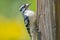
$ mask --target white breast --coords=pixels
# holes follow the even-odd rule
[[[25,13],[25,15],[29,16],[33,16],[34,14],[34,12],[30,10],[26,10]]]
[[[35,13],[34,12],[30,10],[26,10],[24,14],[28,16],[30,21],[30,25],[31,23],[33,25],[36,19]]]

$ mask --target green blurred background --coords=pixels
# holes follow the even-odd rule
[[[19,11],[19,7],[23,4],[27,3],[31,3],[33,4],[29,7],[32,11],[36,12],[36,0],[0,0],[0,40],[30,40],[29,34],[28,33],[24,24],[24,22],[21,12]]]

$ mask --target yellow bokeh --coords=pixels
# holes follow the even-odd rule
[[[19,19],[18,18],[12,19],[8,19],[3,16],[0,16],[0,40],[29,40],[29,36],[27,32],[23,22],[19,21]]]

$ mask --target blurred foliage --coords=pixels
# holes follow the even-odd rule
[[[34,11],[36,12],[36,0],[0,0],[0,40],[30,40],[30,38],[25,27],[23,18],[20,11],[19,12],[19,8],[22,4],[29,3],[31,2],[32,4],[29,8]]]
[[[0,16],[2,14],[8,17],[12,17],[10,16],[14,17],[18,14],[20,14],[19,9],[19,8],[22,4],[29,3],[31,2],[32,4],[29,8],[34,11],[36,11],[36,1],[34,0],[0,0]]]

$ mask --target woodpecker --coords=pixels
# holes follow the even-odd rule
[[[34,12],[34,11],[28,9],[28,7],[32,4],[30,3],[26,3],[28,4],[23,4],[19,9],[21,13],[22,11],[22,13],[24,20],[25,25],[31,37],[35,36],[34,35],[35,32],[36,34],[36,25],[35,27],[36,16]],[[33,38],[31,39],[33,40]],[[36,39],[35,38],[35,40],[36,40]]]

